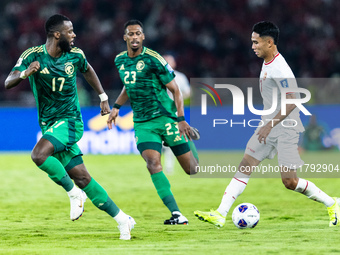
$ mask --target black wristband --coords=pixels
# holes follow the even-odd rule
[[[120,109],[121,107],[121,105],[115,103],[113,107],[113,108]]]
[[[177,117],[177,120],[178,122],[185,121],[185,117],[183,116],[179,116],[181,117]]]

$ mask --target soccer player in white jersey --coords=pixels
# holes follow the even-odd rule
[[[266,158],[272,159],[278,153],[278,162],[281,168],[281,175],[282,181],[286,188],[303,194],[314,201],[321,202],[327,207],[330,219],[329,227],[339,226],[340,215],[339,199],[330,197],[322,191],[313,183],[304,179],[297,177],[296,169],[305,163],[300,158],[298,151],[298,147],[299,133],[304,131],[299,115],[299,109],[293,104],[286,105],[286,115],[282,114],[280,103],[278,103],[274,113],[262,117],[264,125],[258,127],[253,135],[248,142],[244,156],[238,168],[238,171],[230,182],[226,189],[221,202],[217,210],[212,210],[209,212],[195,211],[194,214],[201,220],[206,221],[220,227],[224,226],[227,214],[235,200],[244,191],[249,179],[253,168]],[[272,93],[275,88],[278,94],[278,102],[282,102],[280,97],[285,96],[291,99],[300,97],[294,93],[288,93],[281,95],[281,88],[297,88],[297,84],[293,73],[283,57],[278,51],[277,47],[279,35],[279,28],[271,22],[263,21],[253,25],[253,31],[251,36],[252,48],[258,57],[264,59],[260,76],[259,87],[263,98],[264,110],[270,109],[272,105]]]

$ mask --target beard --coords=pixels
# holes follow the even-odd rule
[[[58,45],[64,53],[65,52],[70,52],[70,51],[72,47],[70,45],[69,41],[63,36],[61,36]]]

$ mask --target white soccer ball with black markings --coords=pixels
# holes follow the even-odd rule
[[[236,227],[241,229],[250,228],[254,228],[258,223],[260,218],[260,214],[259,211],[256,206],[250,203],[242,203],[237,206],[234,210],[232,214],[232,220]]]

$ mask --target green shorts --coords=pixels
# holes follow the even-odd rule
[[[49,140],[53,144],[54,148],[54,152],[53,156],[59,160],[63,165],[67,171],[71,169],[75,166],[83,163],[81,156],[83,155],[80,149],[76,143],[80,140],[83,134],[83,122],[79,120],[71,119],[61,119],[57,121],[50,126],[42,127],[43,138]]]
[[[161,154],[162,144],[163,140],[172,150],[176,157],[186,153],[190,150],[188,143],[185,141],[184,136],[180,137],[178,127],[178,123],[171,118],[162,116],[143,122],[138,122],[134,123],[135,136],[137,147],[141,154],[144,150],[148,149],[152,149],[157,151]]]

